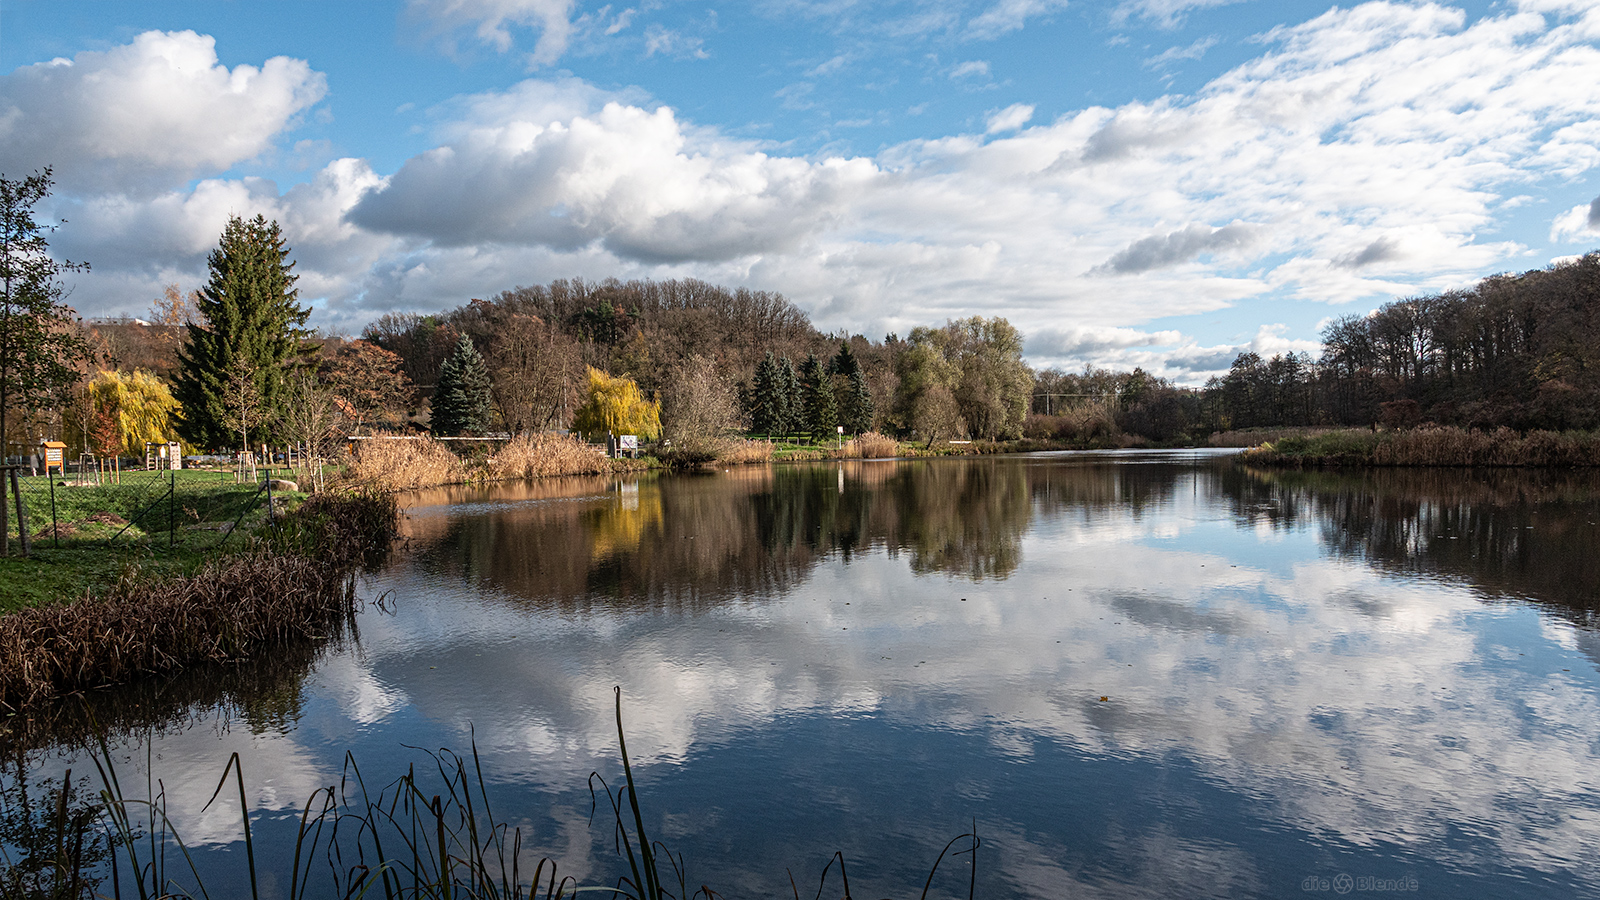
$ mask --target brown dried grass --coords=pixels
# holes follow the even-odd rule
[[[553,476],[599,474],[612,471],[614,467],[606,456],[574,435],[542,434],[518,436],[502,447],[484,464],[483,476],[492,479],[531,478]]]
[[[461,483],[469,480],[467,466],[450,448],[428,436],[407,436],[360,441],[347,470],[347,476],[359,485],[383,491],[408,490],[445,484]]]
[[[771,441],[740,439],[727,441],[716,449],[716,462],[723,464],[744,464],[769,462],[773,459],[774,445]]]
[[[846,458],[875,459],[893,458],[901,455],[899,442],[893,438],[876,432],[869,432],[861,435],[845,444],[841,455]]]
[[[1388,466],[1494,466],[1571,467],[1600,465],[1600,433],[1531,431],[1522,436],[1506,427],[1490,432],[1469,430],[1453,426],[1437,426],[1400,431],[1379,442],[1372,450],[1372,464]]]

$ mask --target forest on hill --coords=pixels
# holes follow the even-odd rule
[[[1388,302],[1369,314],[1340,317],[1325,328],[1321,356],[1238,354],[1229,371],[1198,387],[1181,386],[1142,371],[1030,369],[1022,360],[1023,336],[1004,319],[973,317],[878,338],[821,332],[802,309],[778,293],[720,286],[697,280],[565,280],[508,290],[433,314],[389,313],[368,326],[358,339],[305,333],[293,367],[314,374],[315,384],[335,395],[336,419],[343,430],[448,428],[473,433],[572,429],[595,384],[592,372],[637,391],[638,403],[655,404],[663,436],[698,432],[826,437],[841,427],[918,440],[1031,438],[1077,444],[1139,439],[1165,444],[1202,440],[1213,431],[1266,426],[1321,425],[1407,427],[1429,422],[1479,428],[1592,429],[1600,419],[1600,252],[1543,269],[1488,278],[1470,288]],[[122,320],[88,325],[95,367],[109,371],[145,371],[168,384],[178,377],[189,331],[208,327],[194,294],[183,296],[174,285],[152,309],[150,321]],[[435,416],[442,375],[464,346],[476,357],[484,396],[478,419]],[[108,376],[86,372],[84,382],[48,416],[21,419],[88,445],[95,439],[94,385]],[[283,440],[292,431],[263,420],[258,433]]]

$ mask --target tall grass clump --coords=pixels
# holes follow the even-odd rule
[[[867,432],[846,443],[841,454],[844,458],[877,459],[893,458],[900,455],[899,442],[893,438],[876,432]]]
[[[1389,431],[1346,429],[1313,434],[1287,436],[1245,451],[1240,458],[1245,462],[1261,465],[1313,466],[1448,467],[1590,467],[1600,465],[1600,433],[1536,431],[1521,434],[1503,427],[1491,432],[1448,426],[1426,426],[1417,428]]]
[[[310,501],[286,519],[280,533],[254,541],[236,553],[213,558],[191,575],[151,579],[130,570],[106,593],[70,604],[26,609],[0,618],[0,709],[17,710],[64,694],[182,668],[203,662],[241,659],[292,641],[320,639],[339,634],[354,608],[353,569],[374,560],[394,532],[395,506],[391,497],[353,494]]]
[[[1420,428],[1397,432],[1373,449],[1373,464],[1390,466],[1424,466],[1571,467],[1600,465],[1600,433],[1531,431],[1523,435],[1503,427],[1491,432],[1470,430],[1452,426]]]
[[[539,433],[518,436],[500,448],[484,465],[484,476],[494,479],[530,478],[551,476],[601,474],[612,471],[611,461],[595,448],[573,435]]]
[[[774,444],[769,440],[733,439],[726,442],[718,447],[716,461],[725,464],[745,464],[769,462],[773,459]]]
[[[429,436],[408,436],[404,438],[367,440],[360,442],[347,470],[348,477],[358,484],[386,491],[402,491],[447,484],[461,483],[468,480],[467,466],[449,447]]]

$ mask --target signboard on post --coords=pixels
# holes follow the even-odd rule
[[[638,435],[619,435],[619,449],[636,451],[639,449],[638,444]]]
[[[64,475],[64,452],[66,444],[59,441],[44,441],[40,443],[44,449],[46,476],[52,468],[59,469]]]

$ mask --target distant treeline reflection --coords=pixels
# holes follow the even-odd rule
[[[1537,470],[1378,469],[1356,472],[1269,472],[1235,469],[1222,471],[1223,489],[1240,519],[1285,527],[1314,522],[1325,544],[1336,554],[1360,559],[1385,572],[1455,579],[1471,585],[1492,599],[1527,599],[1551,606],[1578,623],[1594,624],[1600,608],[1600,484],[1592,473]]]
[[[848,560],[870,550],[901,558],[918,574],[940,573],[976,581],[1008,578],[1022,562],[1022,539],[1035,515],[1054,515],[1066,508],[1138,508],[1171,494],[1181,470],[1173,467],[1045,464],[1041,459],[865,461],[733,469],[702,476],[643,477],[635,481],[577,479],[504,488],[442,490],[418,496],[426,504],[485,502],[483,514],[441,515],[422,512],[403,525],[424,569],[437,574],[452,574],[523,598],[572,604],[623,602],[689,605],[777,595],[807,576],[824,556]]]

